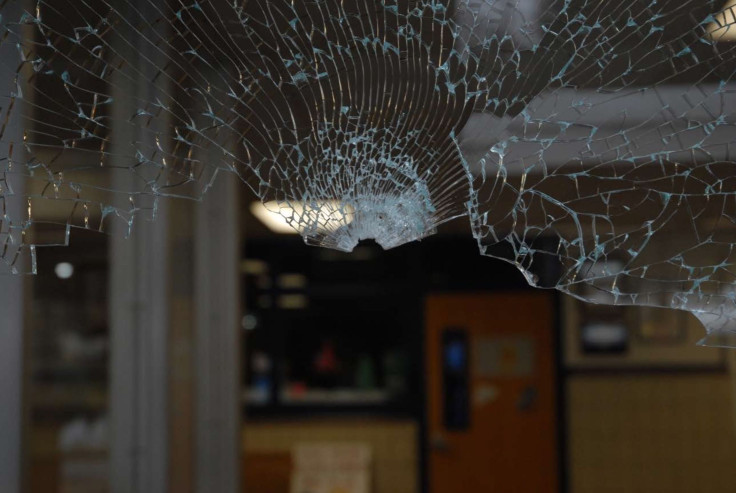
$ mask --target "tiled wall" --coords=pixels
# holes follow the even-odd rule
[[[418,442],[419,432],[418,425],[412,421],[370,420],[348,420],[340,421],[332,419],[328,422],[312,421],[263,423],[253,422],[246,423],[243,436],[245,453],[268,453],[289,452],[294,444],[300,442],[360,442],[370,445],[373,455],[374,489],[373,493],[418,493]]]
[[[689,374],[575,375],[570,378],[568,385],[571,493],[736,493],[736,427],[729,374],[705,373]]]

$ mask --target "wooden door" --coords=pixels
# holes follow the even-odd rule
[[[428,409],[429,481],[431,493],[552,493],[558,491],[558,471],[555,392],[553,297],[545,292],[470,294],[429,296],[426,306]]]

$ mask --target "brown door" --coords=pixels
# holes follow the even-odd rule
[[[426,307],[427,367],[429,401],[428,428],[430,493],[552,493],[558,491],[558,469],[556,434],[553,299],[549,292],[530,293],[500,293],[469,295],[433,295],[428,298]]]

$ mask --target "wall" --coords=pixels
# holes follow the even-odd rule
[[[572,375],[568,382],[570,474],[571,493],[716,493],[736,492],[736,424],[733,419],[734,409],[730,389],[732,383],[728,373],[673,373],[589,375]]]
[[[736,352],[696,346],[706,332],[693,316],[685,312],[648,308],[609,308],[608,316],[617,317],[626,325],[630,339],[627,349],[619,354],[584,354],[580,340],[581,327],[591,315],[602,314],[605,307],[586,306],[569,297],[563,297],[564,341],[567,399],[569,483],[571,493],[733,493],[736,489],[736,363],[727,371],[726,359],[736,360]],[[680,338],[660,340],[646,336],[664,329],[665,335],[672,327],[682,327]]]
[[[289,453],[293,445],[299,442],[361,442],[369,444],[373,450],[374,493],[418,493],[418,426],[414,421],[390,420],[343,420],[331,419],[323,422],[319,420],[309,421],[264,423],[250,422],[244,427],[243,440],[245,454],[282,453]],[[247,491],[258,492],[258,485],[249,484],[245,477]]]

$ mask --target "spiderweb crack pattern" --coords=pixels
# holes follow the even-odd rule
[[[0,125],[0,269],[15,273],[34,270],[35,246],[65,243],[74,227],[106,231],[116,222],[129,231],[136,220],[154,218],[161,197],[201,198],[219,173],[236,173],[264,202],[276,207],[308,243],[349,251],[362,239],[376,239],[385,249],[425,237],[451,219],[467,215],[482,253],[491,255],[490,246],[503,241],[513,246],[510,258],[531,283],[597,302],[671,307],[694,312],[709,330],[709,343],[721,344],[724,335],[736,334],[735,256],[736,166],[732,147],[736,137],[734,14],[721,0],[629,0],[617,3],[592,0],[115,0],[0,0],[0,63],[2,67]],[[559,259],[559,275],[542,283],[534,271],[543,257]]]

